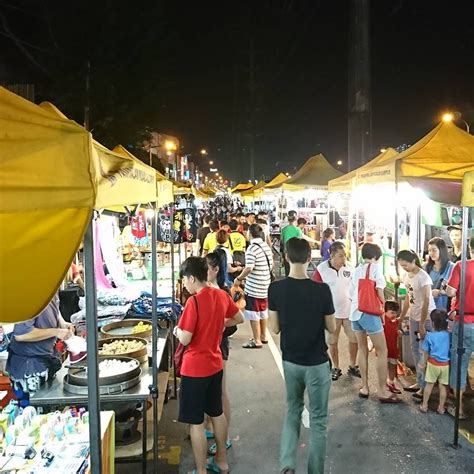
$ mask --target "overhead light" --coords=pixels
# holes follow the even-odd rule
[[[451,113],[445,113],[444,115],[443,113],[442,120],[445,122],[452,122],[454,118],[454,115]]]

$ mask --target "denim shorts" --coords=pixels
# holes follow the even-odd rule
[[[355,332],[365,332],[370,335],[373,334],[381,333],[384,331],[382,323],[382,319],[378,316],[369,315],[363,312],[360,319],[356,321],[352,321],[352,330]]]

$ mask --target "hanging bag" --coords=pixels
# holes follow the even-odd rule
[[[177,377],[181,377],[181,370],[185,351],[186,351],[187,346],[185,346],[180,342],[179,342],[174,354],[174,356],[175,372]],[[199,318],[199,309],[197,300],[196,296],[192,296],[196,306],[197,315]]]
[[[377,294],[376,286],[376,282],[370,278],[370,272],[371,264],[368,265],[365,277],[358,280],[358,310],[366,314],[374,316],[381,316],[384,312],[383,305]]]

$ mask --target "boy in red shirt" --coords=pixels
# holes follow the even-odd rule
[[[388,376],[387,387],[390,392],[397,394],[401,394],[401,391],[395,386],[395,380],[397,373],[397,368],[399,355],[398,338],[400,333],[399,328],[399,314],[400,308],[398,303],[394,301],[385,301],[384,330],[388,352]]]
[[[226,443],[228,435],[228,428],[222,405],[222,387],[223,361],[220,347],[224,328],[243,323],[244,319],[242,314],[228,294],[222,290],[209,287],[207,283],[207,264],[205,259],[198,257],[190,257],[181,266],[181,277],[186,288],[192,296],[187,302],[183,313],[175,330],[175,335],[186,348],[183,357],[181,371],[181,391],[179,411],[179,421],[190,425],[190,436],[196,464],[195,474],[206,474],[207,442],[204,429],[204,413],[211,418],[217,445],[217,453],[212,464],[223,473],[229,472],[226,451]]]

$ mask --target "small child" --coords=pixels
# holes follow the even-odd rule
[[[422,371],[426,368],[425,377],[426,386],[425,384],[422,403],[419,410],[425,413],[428,411],[428,403],[434,384],[438,381],[439,391],[439,404],[437,410],[438,414],[444,414],[447,394],[447,388],[449,380],[450,346],[451,344],[449,331],[447,331],[448,325],[448,317],[446,311],[436,309],[431,312],[430,317],[433,328],[433,332],[427,332],[422,346],[423,356],[419,366]]]
[[[399,317],[400,305],[395,301],[386,301],[384,307],[385,312],[384,317],[385,321],[384,326],[384,330],[388,352],[388,374],[387,387],[389,391],[395,394],[400,394],[402,393],[395,384],[395,380],[397,373],[397,369],[399,356],[398,339],[400,333],[399,328]]]

